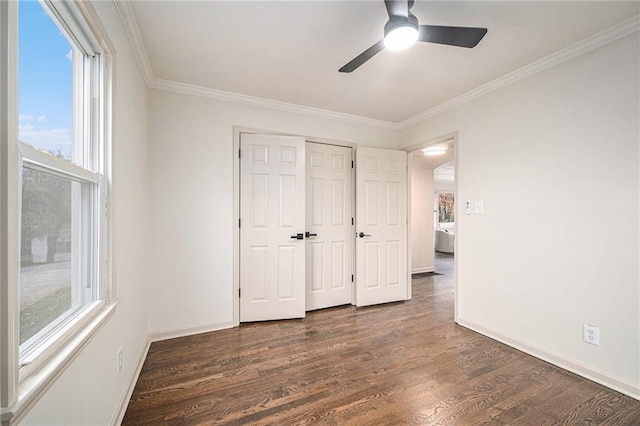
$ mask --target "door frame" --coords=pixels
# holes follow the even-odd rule
[[[240,126],[233,126],[233,148],[232,152],[233,162],[233,213],[231,226],[233,230],[233,287],[231,295],[233,302],[233,319],[232,326],[236,327],[240,325],[240,301],[238,296],[240,289],[240,229],[239,225],[240,211],[240,159],[238,153],[240,146],[240,138],[242,133],[273,135],[290,136],[302,137],[307,142],[311,142],[345,147],[351,148],[354,156],[357,148],[356,143],[311,136],[278,131]],[[352,210],[355,218],[355,170],[353,167],[352,172],[353,177],[352,182],[353,187],[352,192]],[[352,305],[355,300],[355,285],[352,285]],[[355,263],[355,241],[352,255]]]
[[[403,149],[408,155],[432,145],[436,145],[445,142],[452,141],[455,153],[454,165],[455,163],[454,179],[456,199],[459,199],[459,132],[455,131],[419,143],[408,146]],[[458,296],[459,288],[459,236],[458,232],[462,209],[460,207],[461,203],[456,201],[454,209],[456,220],[455,219],[454,232],[455,235],[454,244],[454,321],[458,324],[459,314],[459,300]],[[407,235],[411,235],[412,219],[411,176],[412,170],[411,161],[408,161],[408,183],[407,187],[408,221]],[[408,237],[407,246],[407,263],[408,283],[411,283],[411,241]],[[412,286],[408,284],[408,297],[411,298]]]

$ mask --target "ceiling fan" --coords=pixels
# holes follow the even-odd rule
[[[384,39],[378,42],[363,52],[341,68],[338,72],[349,73],[355,70],[385,48],[392,50],[401,50],[409,47],[418,41],[470,48],[475,47],[487,32],[486,28],[419,25],[416,17],[410,12],[415,0],[384,0],[389,19],[384,28]]]

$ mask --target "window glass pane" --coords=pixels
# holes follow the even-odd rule
[[[19,140],[34,147],[70,161],[73,157],[73,70],[74,48],[38,1],[19,1],[19,91]]]
[[[79,307],[86,296],[80,284],[81,270],[81,245],[78,237],[82,222],[82,184],[47,173],[23,167],[21,230],[20,312],[20,345],[41,331],[45,331],[59,319],[64,317]]]

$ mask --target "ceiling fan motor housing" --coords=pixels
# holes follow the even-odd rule
[[[384,35],[385,37],[392,31],[398,28],[403,27],[411,27],[418,31],[418,21],[416,17],[410,12],[408,18],[393,16],[389,20],[385,25],[384,30]]]

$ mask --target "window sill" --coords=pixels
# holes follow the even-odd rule
[[[117,300],[100,307],[92,316],[78,331],[73,334],[59,347],[39,367],[20,382],[18,397],[14,404],[0,409],[0,420],[4,425],[6,421],[10,424],[19,422],[61,374],[72,362],[83,348],[114,314],[119,301]]]

